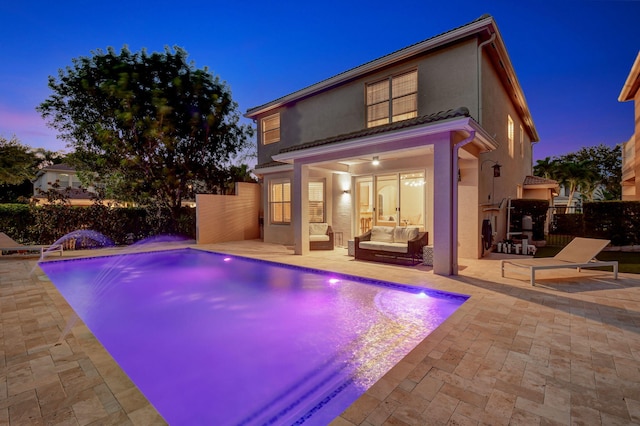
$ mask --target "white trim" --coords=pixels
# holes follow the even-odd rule
[[[276,173],[284,172],[288,172],[293,170],[293,166],[290,164],[285,164],[281,165],[261,168],[254,168],[253,172],[258,175]]]

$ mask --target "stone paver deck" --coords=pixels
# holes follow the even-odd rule
[[[640,425],[640,281],[636,275],[622,273],[619,280],[613,280],[610,272],[541,271],[536,288],[529,286],[527,276],[510,275],[500,278],[499,254],[480,260],[460,260],[460,275],[453,277],[434,276],[428,266],[408,267],[354,261],[343,248],[330,252],[313,252],[308,256],[294,256],[286,247],[251,241],[198,246],[207,249],[466,294],[471,298],[331,424],[335,426],[368,425],[505,425],[509,424],[544,425]],[[165,424],[160,416],[106,352],[37,267],[36,258],[0,257],[0,425],[88,425],[92,424],[135,425]],[[65,257],[87,255],[82,252],[66,252]]]

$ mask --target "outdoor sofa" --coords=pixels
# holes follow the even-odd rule
[[[422,262],[423,256],[423,247],[428,244],[428,233],[419,231],[418,227],[384,226],[373,226],[371,230],[360,236],[355,237],[354,244],[354,252],[356,260],[365,260],[399,264],[403,264],[414,265]]]

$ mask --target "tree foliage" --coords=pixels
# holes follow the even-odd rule
[[[60,153],[46,150],[42,148],[35,149],[23,144],[14,135],[10,140],[0,136],[0,203],[26,203],[33,194],[33,187],[31,180],[35,177],[38,170],[45,166],[60,162],[62,157]]]
[[[577,151],[560,156],[548,157],[537,161],[533,171],[535,175],[556,180],[569,189],[569,203],[573,197],[575,192],[579,191],[587,201],[621,199],[621,149],[619,145],[612,147],[601,144],[594,147],[584,147]]]
[[[22,184],[24,180],[32,179],[36,171],[37,158],[29,146],[23,145],[14,135],[10,140],[0,136],[0,184],[17,185]]]
[[[120,201],[133,201],[143,204],[157,203],[176,212],[180,209],[182,200],[195,183],[202,185],[210,192],[217,192],[216,177],[229,168],[229,161],[248,147],[252,129],[239,123],[238,109],[226,84],[209,72],[207,68],[197,69],[187,61],[187,53],[179,47],[165,48],[165,52],[148,54],[145,50],[134,54],[124,47],[118,55],[111,47],[106,52],[96,51],[89,57],[74,58],[71,66],[59,71],[57,78],[49,77],[49,87],[54,93],[37,108],[51,126],[74,148],[75,152],[70,161],[78,171],[96,173],[109,190],[108,196]]]

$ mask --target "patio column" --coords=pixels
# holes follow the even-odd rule
[[[434,248],[433,259],[433,273],[440,275],[452,275],[457,273],[457,260],[454,256],[456,252],[453,246],[458,243],[454,239],[454,228],[457,224],[457,215],[453,210],[452,165],[452,150],[449,133],[446,133],[446,140],[440,140],[434,144],[434,186],[433,195],[434,199],[433,218],[433,238],[429,239],[433,241]]]
[[[308,193],[309,167],[294,161],[294,173],[292,185],[292,224],[294,228],[294,242],[295,240],[294,253],[297,255],[305,255],[309,253],[309,236],[308,203]]]

